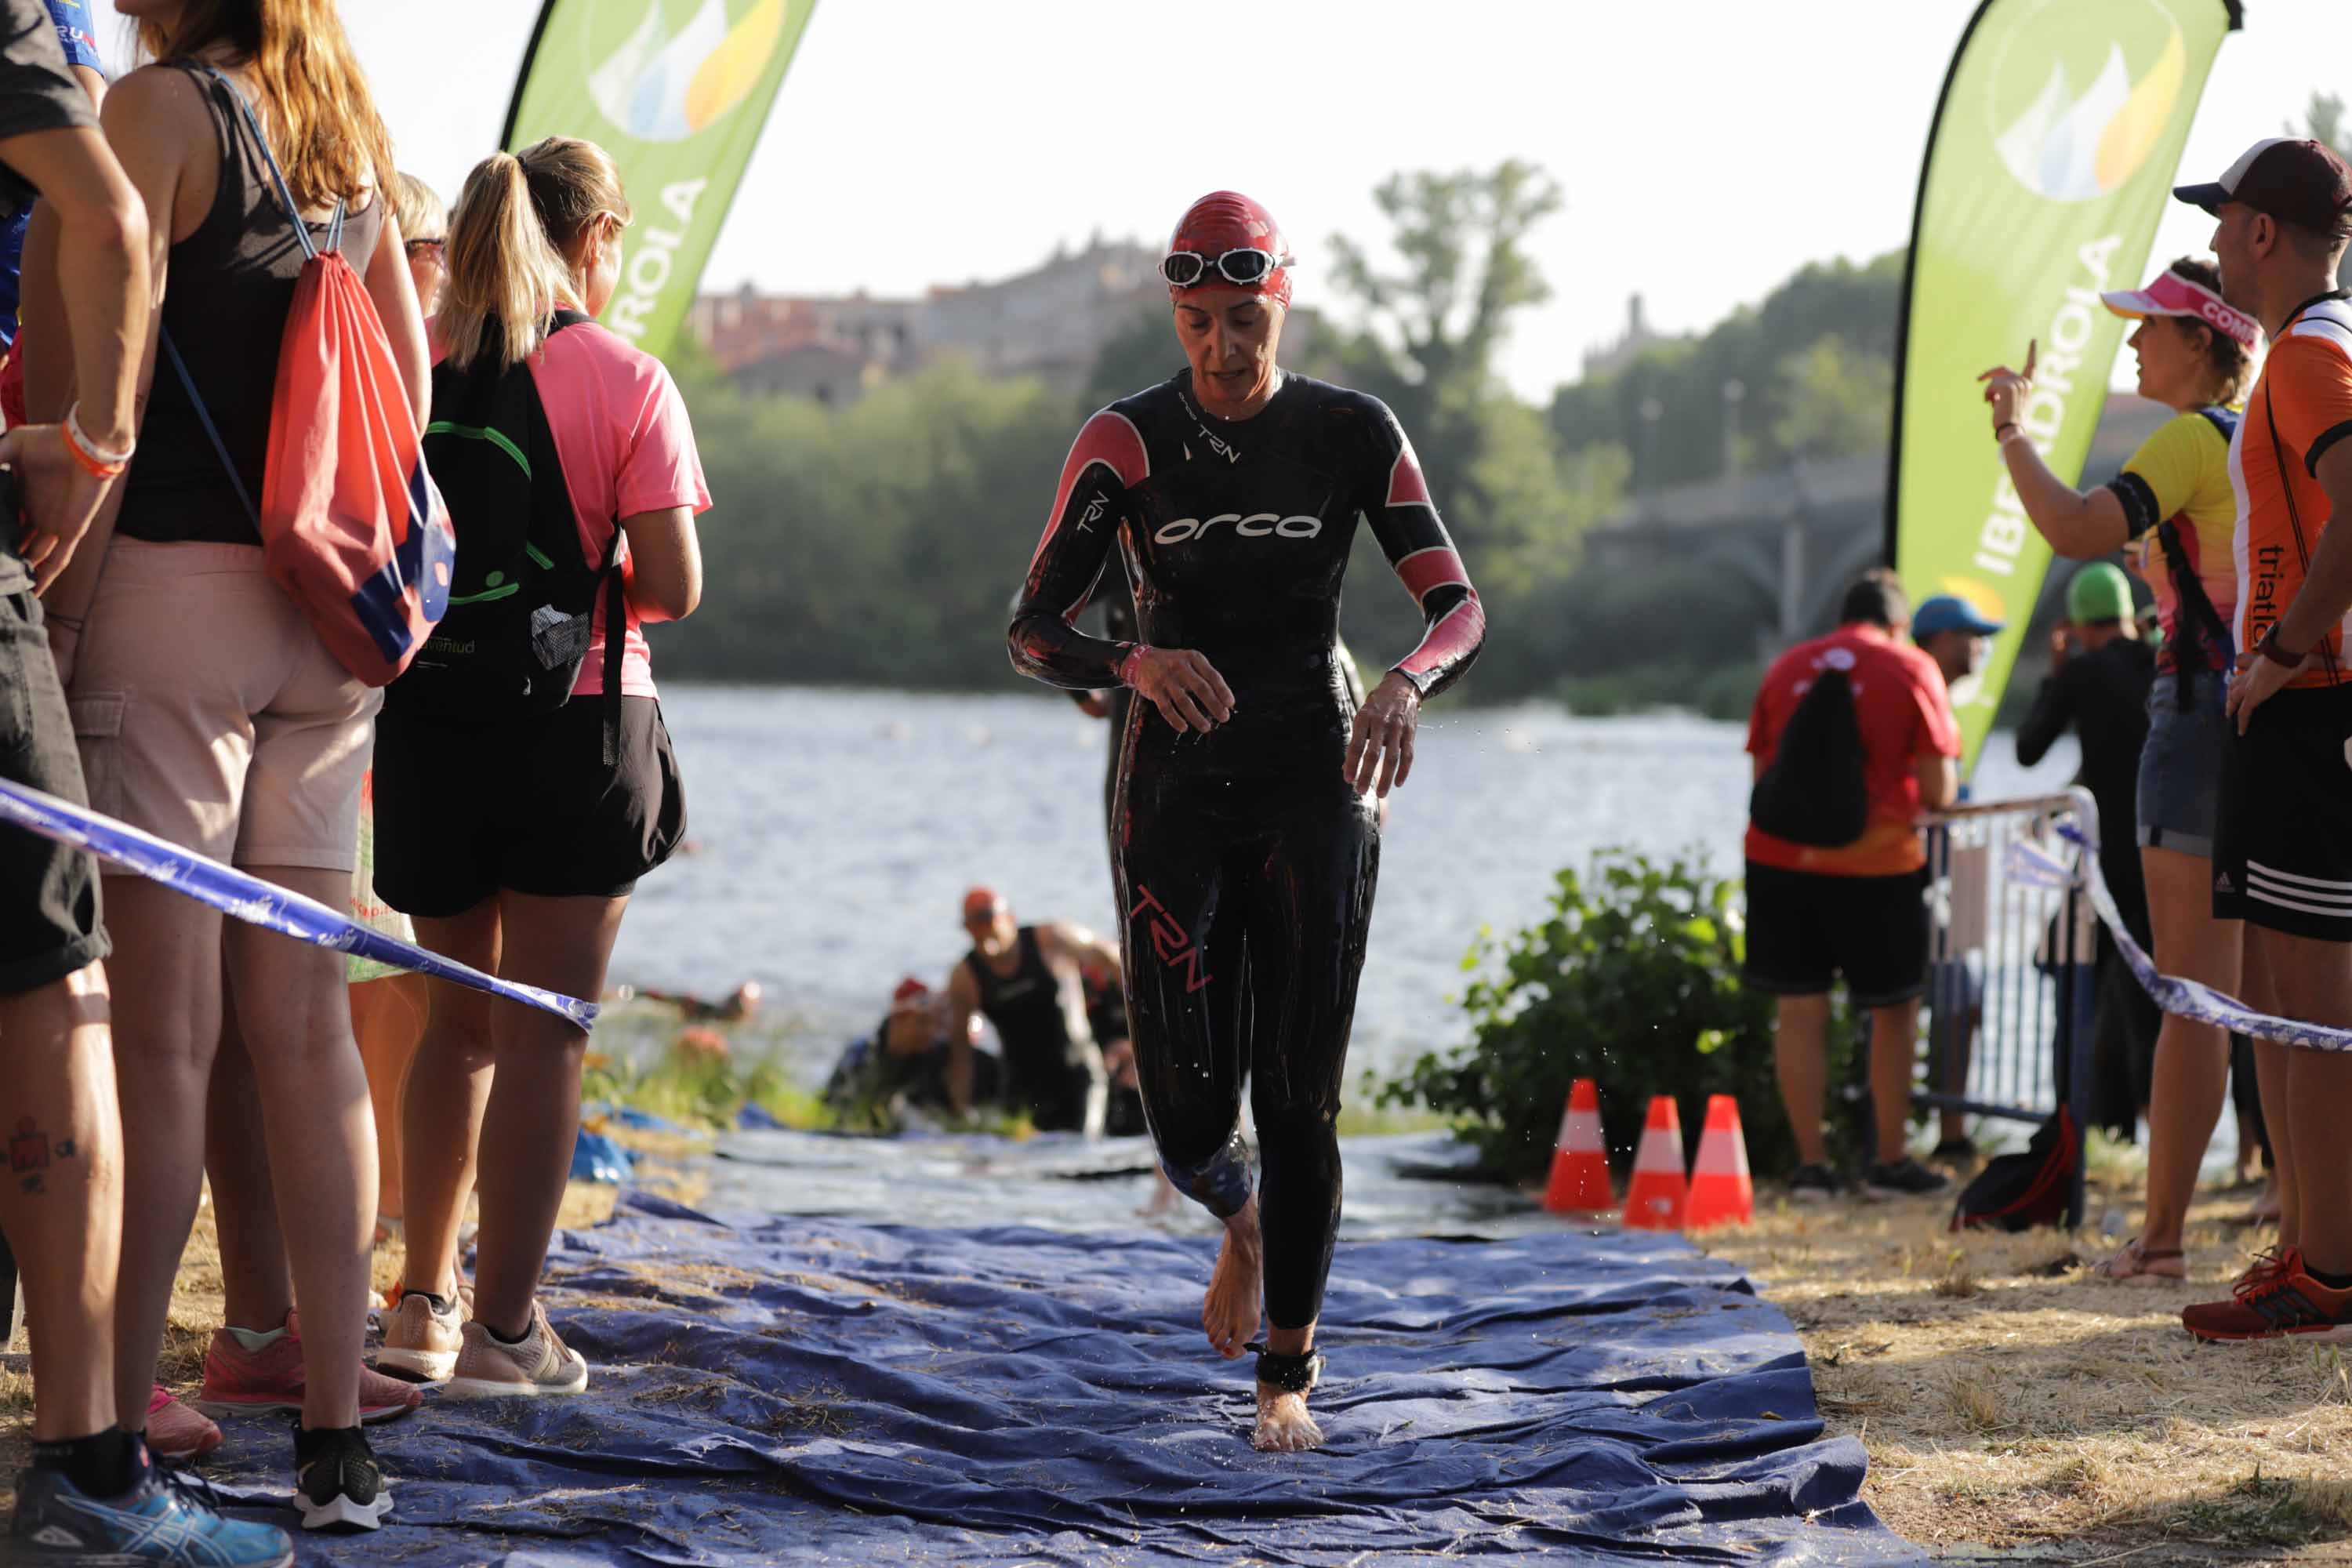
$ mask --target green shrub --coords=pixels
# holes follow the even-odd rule
[[[1457,1135],[1478,1147],[1486,1173],[1515,1182],[1540,1176],[1548,1167],[1572,1080],[1595,1079],[1612,1165],[1627,1170],[1653,1095],[1675,1096],[1686,1140],[1695,1151],[1708,1095],[1727,1092],[1738,1100],[1752,1168],[1760,1175],[1781,1174],[1797,1164],[1796,1148],[1777,1090],[1772,1055],[1773,999],[1740,984],[1745,930],[1737,885],[1679,856],[1662,864],[1624,847],[1598,852],[1587,874],[1560,870],[1548,916],[1502,946],[1483,932],[1463,963],[1475,975],[1461,1000],[1474,1028],[1471,1041],[1444,1058],[1430,1053],[1378,1092],[1383,1105],[1420,1104],[1455,1119]],[[1841,1090],[1857,1080],[1853,1028],[1842,1004],[1833,1013],[1827,1044],[1831,1156],[1848,1163],[1860,1147],[1864,1106]]]

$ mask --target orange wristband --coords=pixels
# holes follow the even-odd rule
[[[117,478],[126,470],[129,456],[102,455],[91,449],[87,438],[79,429],[78,406],[69,410],[59,426],[61,437],[67,449],[76,462],[93,477],[101,479]]]

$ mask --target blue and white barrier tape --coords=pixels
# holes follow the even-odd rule
[[[2087,791],[2076,786],[2069,791],[2078,822],[2061,830],[2082,846],[2083,880],[2095,910],[2136,978],[2163,1012],[2250,1036],[2305,1048],[2332,1051],[2352,1050],[2352,1029],[2336,1028],[2265,1015],[2200,983],[2161,973],[2128,931],[2104,879],[2097,856],[2098,825],[2096,807]]]
[[[80,849],[156,881],[242,921],[320,946],[431,976],[558,1014],[585,1031],[593,1026],[599,1010],[596,1004],[493,976],[377,931],[327,906],[71,803],[0,778],[0,819],[47,838]]]

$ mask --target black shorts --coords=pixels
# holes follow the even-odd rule
[[[16,827],[0,826],[0,994],[17,994],[52,984],[107,956],[110,946],[101,923],[100,880],[94,858]],[[85,806],[88,800],[73,726],[42,626],[42,612],[28,586],[0,594],[0,776]]]
[[[1895,876],[1842,876],[1789,870],[1748,862],[1746,868],[1747,925],[1744,980],[1751,988],[1780,995],[1825,994],[1842,975],[1853,1006],[1883,1006],[1917,997],[1927,986],[1930,929],[1923,878],[1916,872]]]
[[[603,763],[604,701],[597,697],[579,697],[546,714],[494,725],[455,723],[386,708],[378,717],[373,759],[374,887],[390,907],[415,917],[446,918],[463,913],[501,889],[536,896],[617,898],[630,893],[640,876],[667,861],[684,835],[686,805],[674,752],[656,699],[630,697],[621,702],[621,762],[616,770]]]
[[[2280,690],[2252,712],[2244,734],[2231,736],[2222,766],[2213,859],[2215,916],[2323,941],[2352,943],[2352,684]]]

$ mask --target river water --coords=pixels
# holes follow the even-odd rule
[[[803,1078],[820,1080],[842,1040],[870,1026],[902,973],[940,984],[965,947],[957,919],[961,892],[975,882],[996,887],[1024,921],[1065,919],[1117,933],[1099,802],[1108,729],[1053,695],[938,695],[866,690],[670,686],[664,704],[687,784],[693,850],[646,879],[627,916],[612,968],[614,981],[717,994],[756,979],[791,1026],[780,1031]],[[1586,720],[1549,704],[1470,710],[1440,702],[1423,719],[1412,783],[1394,795],[1350,1060],[1350,1080],[1465,1037],[1457,1005],[1465,952],[1483,927],[1506,935],[1542,913],[1555,870],[1618,843],[1662,855],[1685,850],[1717,869],[1736,870],[1749,775],[1741,726],[1676,716]],[[2059,787],[2076,761],[2070,739],[2031,772],[2016,768],[2009,736],[1995,735],[1979,769],[1976,793],[1984,799]]]

